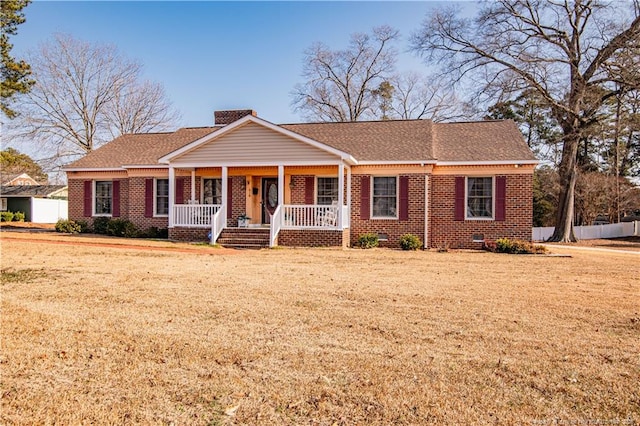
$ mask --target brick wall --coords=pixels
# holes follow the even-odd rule
[[[135,177],[127,179],[119,179],[120,183],[120,219],[125,219],[129,220],[139,229],[144,231],[151,227],[164,228],[168,228],[168,217],[155,217],[149,218],[145,217],[145,192],[146,178],[140,177]],[[69,219],[76,220],[83,220],[92,225],[94,217],[84,217],[84,179],[73,179],[68,181],[69,191]]]
[[[351,221],[350,238],[352,247],[356,244],[358,237],[362,234],[371,232],[376,233],[383,233],[388,235],[388,241],[380,241],[380,247],[390,247],[395,248],[399,247],[399,240],[401,236],[408,233],[416,235],[422,240],[424,237],[424,228],[425,206],[424,200],[425,188],[425,175],[417,174],[404,175],[409,177],[409,215],[408,220],[402,221],[395,219],[377,219],[361,220],[361,179],[363,175],[352,175]],[[371,194],[373,194],[373,181],[371,181]],[[399,186],[398,184],[397,192],[399,197]],[[365,175],[368,179],[371,176]]]
[[[338,230],[281,230],[279,234],[277,243],[281,246],[300,247],[345,247],[349,240],[349,230],[342,231]]]
[[[210,228],[196,228],[176,227],[173,228],[169,228],[169,239],[174,241],[197,242],[208,242],[209,240],[208,234],[210,233]]]
[[[81,220],[90,221],[90,218],[84,217],[84,179],[68,179],[68,218],[72,220]]]
[[[214,121],[216,125],[225,125],[233,123],[233,122],[242,118],[245,116],[250,115],[257,116],[257,113],[254,111],[249,109],[247,110],[232,110],[214,111]]]
[[[429,226],[429,247],[441,247],[446,245],[451,248],[482,248],[482,243],[473,243],[473,234],[482,234],[485,240],[494,240],[501,237],[515,238],[527,241],[531,241],[533,175],[506,175],[506,208],[505,221],[479,220],[454,221],[454,210],[455,176],[432,176],[430,188],[430,204],[431,214]]]
[[[164,228],[168,228],[168,217],[145,217],[145,202],[146,178],[142,177],[133,177],[128,179],[128,219],[135,224],[138,229],[145,230],[151,227]],[[123,214],[127,210],[122,210]]]
[[[243,214],[246,214],[247,210],[246,199],[246,184],[244,176],[233,176],[231,179],[232,196],[231,205],[231,218],[227,220],[227,226],[232,227],[238,227],[238,217]]]
[[[291,175],[291,181],[293,185],[291,189],[291,204],[297,204],[301,205],[305,204],[306,178],[312,176],[302,175]]]

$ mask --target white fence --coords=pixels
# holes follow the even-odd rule
[[[31,198],[31,214],[30,221],[34,223],[55,223],[60,219],[68,220],[68,201],[57,199]]]
[[[599,239],[614,238],[630,236],[640,236],[640,220],[633,222],[622,222],[613,224],[589,226],[575,226],[574,231],[576,238],[580,240]],[[532,237],[533,241],[544,241],[551,237],[555,227],[539,227],[532,230]]]

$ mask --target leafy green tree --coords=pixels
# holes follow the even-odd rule
[[[42,167],[26,154],[20,152],[14,148],[8,147],[0,152],[0,168],[3,174],[18,174],[25,173],[27,174],[40,183],[46,183],[48,180],[48,175],[43,171]]]
[[[11,119],[17,114],[10,106],[13,96],[19,93],[28,93],[34,81],[29,78],[31,74],[31,67],[23,60],[17,60],[10,54],[13,46],[9,41],[9,36],[17,34],[17,26],[25,21],[23,10],[30,2],[30,0],[2,0],[0,3],[0,53],[2,60],[0,68],[1,79],[0,82],[0,108],[6,117]]]

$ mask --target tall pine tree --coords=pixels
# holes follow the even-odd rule
[[[30,0],[2,0],[0,3],[1,17],[0,22],[0,53],[2,60],[0,68],[1,77],[0,84],[0,108],[6,117],[11,118],[15,117],[16,113],[10,106],[12,98],[19,93],[27,93],[35,82],[29,78],[31,74],[31,67],[23,60],[17,60],[10,54],[13,46],[9,41],[9,36],[17,34],[17,26],[26,21],[22,9],[30,3]]]

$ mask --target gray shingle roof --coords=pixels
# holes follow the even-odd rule
[[[359,161],[375,162],[458,161],[526,161],[535,160],[533,153],[526,145],[520,132],[512,120],[451,123],[434,123],[429,120],[391,120],[385,121],[334,123],[285,124],[279,126],[349,154]],[[117,168],[129,165],[158,165],[158,159],[221,128],[222,127],[184,128],[172,133],[135,134],[121,136],[68,166],[68,168]]]
[[[46,197],[67,187],[64,185],[6,185],[0,187],[0,194],[4,197]]]
[[[535,157],[526,144],[520,131],[512,120],[499,120],[495,121],[487,121],[452,123],[434,123],[434,156],[440,161],[500,161],[523,160],[535,160]]]
[[[158,165],[158,159],[167,154],[216,130],[221,127],[206,127],[202,128],[184,128],[171,133],[127,134],[119,137],[97,149],[66,167],[72,168],[117,168],[129,165]]]

